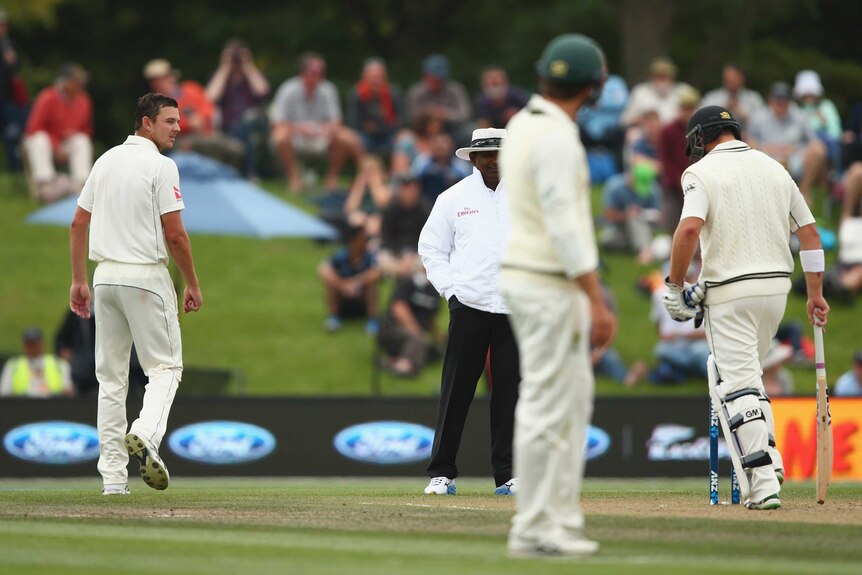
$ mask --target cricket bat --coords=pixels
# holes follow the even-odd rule
[[[816,426],[817,460],[816,499],[818,504],[824,504],[831,477],[833,458],[833,442],[830,413],[828,399],[822,326],[814,325],[814,332],[816,380],[817,396],[817,421]]]

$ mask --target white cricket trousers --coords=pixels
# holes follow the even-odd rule
[[[138,265],[103,262],[97,266],[94,277],[96,333],[96,371],[99,387],[97,426],[100,439],[99,471],[106,485],[127,483],[128,454],[123,442],[127,429],[126,404],[131,346],[134,342],[139,361],[149,380],[145,392],[141,412],[129,429],[148,440],[157,449],[165,433],[170,409],[182,375],[182,352],[176,294],[167,268],[164,264]]]
[[[750,296],[718,304],[710,304],[705,307],[705,320],[707,339],[722,382],[720,386],[722,396],[745,389],[755,389],[766,399],[762,378],[762,363],[784,315],[787,298],[786,294],[763,296]],[[765,425],[750,423],[739,428],[741,434],[744,427],[759,427],[758,431],[745,430],[745,434],[739,435],[741,444],[751,436],[751,444],[741,446],[748,452],[766,450],[772,459],[772,466],[753,468],[750,474],[751,482],[750,500],[757,501],[778,492],[780,488],[773,469],[783,469],[782,458],[777,448],[769,445],[770,440],[775,445],[774,419],[770,403],[764,399],[758,403],[764,413]],[[740,411],[737,400],[727,404],[731,417]]]
[[[24,147],[29,167],[33,180],[38,183],[50,182],[54,180],[56,173],[51,137],[44,130],[28,136],[24,138]],[[86,134],[78,133],[62,141],[60,145],[68,160],[70,176],[75,183],[82,186],[88,177],[93,164],[92,157],[92,142]]]
[[[510,318],[520,353],[522,377],[516,411],[513,453],[514,476],[519,478],[516,508],[509,540],[511,544],[537,544],[558,542],[584,526],[584,520],[580,505],[580,494],[585,462],[584,457],[586,433],[593,411],[594,381],[589,359],[589,337],[590,319],[588,298],[568,280],[504,269],[501,274],[502,291],[511,313]]]

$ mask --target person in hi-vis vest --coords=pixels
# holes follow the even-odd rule
[[[37,327],[30,327],[23,333],[23,355],[14,357],[7,361],[0,376],[0,396],[36,397],[71,396],[75,394],[69,365],[65,360],[44,352],[43,332]]]

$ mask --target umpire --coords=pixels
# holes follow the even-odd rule
[[[420,236],[418,248],[429,279],[438,292],[448,300],[450,313],[449,336],[443,367],[441,391],[431,461],[427,469],[431,480],[424,493],[444,495],[456,493],[454,481],[458,474],[456,458],[469,408],[488,358],[491,387],[491,459],[497,495],[514,495],[517,489],[517,480],[512,477],[512,445],[515,408],[520,380],[518,351],[499,286],[499,272],[502,253],[508,234],[508,216],[503,183],[500,178],[497,157],[506,130],[488,128],[474,130],[470,147],[456,150],[456,156],[474,164],[473,173],[442,193],[438,198]]]

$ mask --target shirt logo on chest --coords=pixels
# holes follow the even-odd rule
[[[478,214],[480,210],[472,208],[466,207],[461,210],[457,212],[456,213],[459,218],[463,216],[474,214]]]

